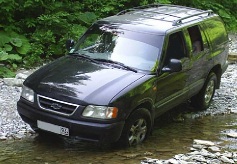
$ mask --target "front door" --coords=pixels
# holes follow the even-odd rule
[[[190,69],[190,60],[188,56],[187,49],[185,42],[184,36],[182,31],[178,31],[168,36],[165,43],[163,55],[164,56],[162,60],[161,70],[156,82],[156,91],[157,93],[155,106],[156,108],[156,116],[158,116],[182,102],[187,99],[188,89],[187,85],[188,73]],[[172,59],[177,59],[181,61],[182,63],[182,70],[179,72],[166,72],[162,71],[162,68],[166,67],[169,63],[171,58]]]

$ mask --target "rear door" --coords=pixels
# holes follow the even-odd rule
[[[214,65],[211,57],[209,56],[210,52],[210,46],[206,37],[205,33],[203,33],[203,27],[202,27],[198,25],[194,25],[187,28],[185,31],[187,37],[184,39],[186,39],[188,44],[187,45],[189,50],[188,54],[189,53],[191,58],[190,65],[191,63],[190,74],[187,83],[189,87],[189,97],[193,96],[193,95],[197,94],[202,87],[205,81],[205,80],[210,68],[210,65]]]

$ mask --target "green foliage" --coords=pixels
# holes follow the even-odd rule
[[[22,62],[22,57],[27,54],[27,53],[30,49],[30,45],[28,41],[24,36],[16,34],[16,33],[11,31],[9,32],[4,31],[0,31],[0,62],[1,66],[0,73],[0,77],[8,77],[15,74],[12,72],[15,71],[20,63]]]
[[[14,71],[19,67],[23,67],[27,68],[34,67],[48,61],[61,56],[67,53],[65,46],[66,39],[72,39],[77,40],[93,22],[100,18],[106,17],[117,13],[120,11],[133,7],[155,3],[176,4],[205,9],[211,9],[222,17],[227,26],[228,30],[232,30],[236,31],[237,23],[237,13],[235,9],[237,5],[237,0],[211,0],[207,1],[203,0],[134,0],[121,0],[117,1],[111,0],[80,0],[82,1],[68,0],[59,1],[53,0],[50,1],[46,0],[0,0],[0,7],[1,5],[0,16],[0,77],[6,77],[15,75],[9,72]]]
[[[9,78],[10,77],[14,77],[15,75],[15,73],[9,69],[3,66],[0,66],[0,77]]]

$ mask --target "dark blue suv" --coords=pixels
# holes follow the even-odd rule
[[[77,136],[82,139],[104,143],[112,143],[117,142],[127,145],[136,145],[145,140],[151,131],[154,119],[170,109],[187,100],[191,100],[192,104],[199,109],[205,109],[209,106],[215,91],[220,85],[221,76],[227,68],[228,40],[225,28],[219,16],[210,11],[205,11],[198,9],[180,6],[156,4],[138,7],[123,11],[114,16],[99,20],[93,24],[77,42],[70,40],[66,43],[70,53],[40,68],[25,80],[20,100],[17,105],[17,109],[22,119],[36,131],[46,131],[67,136]]]

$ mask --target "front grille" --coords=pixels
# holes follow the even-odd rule
[[[74,104],[58,100],[47,97],[40,95],[37,96],[38,99],[38,103],[41,108],[45,110],[60,114],[65,115],[69,115],[73,114],[75,110],[80,106],[75,104]]]

